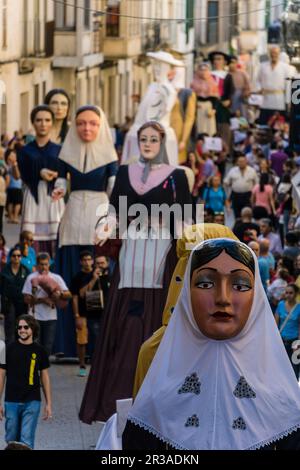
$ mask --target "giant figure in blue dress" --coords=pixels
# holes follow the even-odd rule
[[[53,198],[58,199],[64,196],[66,191],[67,175],[69,175],[70,183],[70,193],[67,205],[59,229],[59,246],[57,260],[57,269],[69,287],[72,278],[80,269],[79,255],[81,251],[88,250],[93,252],[94,246],[95,227],[98,219],[107,212],[110,194],[112,190],[118,168],[118,160],[107,121],[106,117],[100,108],[92,106],[85,106],[78,109],[75,120],[71,126],[59,156],[60,162],[59,178],[57,179],[53,193]],[[72,357],[76,355],[75,342],[75,329],[71,306],[68,311],[59,316],[57,332],[56,351]]]
[[[47,251],[52,258],[55,253],[55,249],[59,224],[64,211],[64,200],[53,201],[51,196],[58,173],[59,162],[58,157],[61,147],[50,140],[50,135],[54,119],[53,111],[46,105],[42,105],[34,108],[31,113],[31,121],[35,129],[35,140],[18,150],[17,154],[19,170],[21,174],[21,178],[25,185],[25,190],[23,207],[22,212],[21,231],[29,231],[33,233],[34,239],[34,247],[37,252],[42,251]]]

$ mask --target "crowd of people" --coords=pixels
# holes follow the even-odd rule
[[[293,179],[300,167],[300,156],[290,140],[287,100],[288,88],[287,80],[295,71],[280,59],[280,49],[272,47],[269,62],[260,66],[255,87],[239,58],[216,51],[198,66],[189,89],[182,80],[182,64],[168,53],[152,53],[151,58],[162,66],[155,83],[148,89],[135,121],[128,119],[115,143],[105,115],[101,108],[88,104],[77,109],[73,122],[69,122],[70,99],[65,90],[54,89],[47,94],[43,103],[32,110],[30,118],[34,130],[24,136],[22,132],[1,136],[0,163],[0,232],[4,215],[9,223],[20,224],[20,240],[12,247],[7,247],[5,237],[0,233],[0,277],[1,312],[4,316],[6,359],[0,347],[0,399],[6,382],[5,414],[7,441],[20,441],[32,448],[41,398],[37,391],[42,382],[46,403],[45,418],[52,416],[49,375],[49,356],[79,357],[79,377],[87,376],[87,356],[92,363],[79,415],[82,422],[106,421],[116,412],[116,400],[132,397],[142,387],[124,437],[125,448],[132,448],[132,441],[157,447],[157,436],[171,445],[187,448],[189,437],[179,438],[168,431],[170,406],[178,406],[176,397],[166,404],[163,398],[183,373],[188,378],[193,371],[183,366],[180,374],[171,370],[167,358],[181,341],[179,337],[172,343],[175,319],[162,342],[160,384],[152,371],[142,386],[150,362],[143,373],[139,372],[140,357],[146,341],[163,328],[155,347],[155,352],[173,312],[187,311],[183,298],[191,296],[186,279],[193,279],[195,270],[219,257],[234,259],[247,267],[247,279],[236,284],[251,286],[260,279],[266,302],[262,308],[271,310],[297,380],[300,366],[292,360],[298,347],[300,318],[300,209],[293,195]],[[204,238],[234,238],[251,248],[231,245],[226,252],[196,261],[177,270],[181,257],[177,226],[192,226],[200,204],[204,207]],[[152,205],[181,207],[181,215],[173,214],[171,226],[158,215],[149,221]],[[262,433],[243,442],[232,439],[237,448],[247,448],[259,442],[269,442],[266,435]],[[34,390],[14,370],[20,354]],[[185,427],[197,427],[198,418],[188,406]],[[24,425],[25,416],[32,402],[37,402],[31,424]],[[201,318],[194,318],[202,334],[214,340],[214,333],[206,330]],[[149,211],[142,220],[130,209],[140,204]],[[153,414],[144,412],[144,401],[151,396],[155,404]],[[135,427],[144,422],[146,431],[158,426],[153,439]],[[167,409],[167,421],[153,424],[155,414],[163,415],[162,409]],[[159,111],[154,103],[158,93],[168,101]],[[269,336],[279,348],[275,330],[268,319]],[[186,284],[179,303],[175,303],[184,278]],[[126,199],[125,228],[120,222],[124,212],[122,197]],[[192,209],[188,221],[183,216],[184,208],[190,205]],[[213,282],[208,275],[202,279],[203,289]],[[192,359],[193,346],[185,351],[187,363]],[[138,227],[139,237],[123,237]],[[254,95],[262,97],[259,105],[251,99]],[[244,424],[237,417],[233,429]],[[20,383],[17,394],[13,387],[18,379]],[[213,380],[207,376],[208,385],[213,390]],[[253,303],[258,304],[259,293],[255,293]],[[252,336],[259,326],[254,326],[248,334]],[[232,231],[226,232],[225,225],[231,225]],[[137,155],[132,154],[134,146],[139,150]],[[0,420],[5,413],[0,405]],[[235,377],[231,372],[224,380]],[[223,448],[219,441],[215,448]],[[27,406],[14,406],[24,402]]]

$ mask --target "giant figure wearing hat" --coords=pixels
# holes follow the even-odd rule
[[[230,59],[228,55],[222,52],[216,51],[210,53],[208,57],[212,64],[212,74],[218,86],[220,99],[216,102],[216,112],[217,132],[230,148],[231,138],[230,122],[231,112],[230,114],[231,99],[234,93],[234,87],[233,80],[230,74],[227,73],[226,67],[229,63]]]
[[[139,156],[139,150],[137,138],[137,131],[146,121],[158,121],[164,128],[166,132],[166,147],[169,163],[176,166],[178,163],[178,145],[176,135],[173,129],[170,125],[170,114],[177,98],[177,94],[176,90],[169,80],[168,74],[173,66],[183,66],[182,62],[174,58],[170,53],[162,51],[150,52],[146,54],[153,60],[153,69],[155,81],[150,84],[141,102],[134,121],[133,125],[126,136],[122,157],[122,163],[126,163],[136,161]]]

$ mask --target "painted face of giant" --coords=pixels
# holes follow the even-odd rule
[[[213,59],[213,65],[216,71],[217,70],[222,70],[224,69],[226,64],[224,56],[220,54],[216,54]]]
[[[34,119],[33,124],[36,134],[39,137],[44,137],[48,136],[50,132],[53,125],[53,119],[51,113],[48,111],[39,111],[36,115]]]
[[[223,250],[218,256],[204,265],[197,268],[193,271],[191,279],[191,301],[194,318],[201,333],[210,339],[219,340],[224,340],[232,338],[238,335],[244,327],[248,319],[252,307],[254,292],[254,276],[251,270],[242,263],[234,259]]]
[[[153,71],[154,77],[156,82],[160,83],[164,81],[164,80],[168,80],[168,76],[171,69],[171,65],[162,61],[154,60],[153,63]]]
[[[65,119],[67,116],[69,108],[69,105],[67,97],[60,93],[53,95],[49,102],[49,106],[53,112],[57,121],[61,120],[61,121]]]
[[[142,131],[139,137],[139,144],[141,153],[144,158],[148,160],[152,160],[159,154],[161,143],[161,137],[158,131],[151,127],[148,127]]]
[[[79,137],[83,142],[88,143],[95,141],[98,135],[101,123],[100,118],[96,113],[90,110],[87,110],[80,113],[76,118],[76,125],[77,133]]]

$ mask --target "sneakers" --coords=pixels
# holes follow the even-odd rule
[[[80,377],[86,377],[87,375],[87,371],[85,367],[80,367],[78,375]]]

